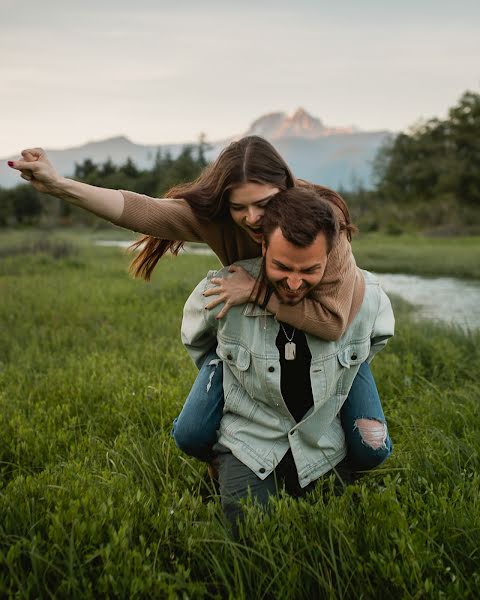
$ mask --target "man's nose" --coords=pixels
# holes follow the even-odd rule
[[[293,291],[297,291],[302,285],[302,281],[301,277],[293,275],[294,276],[289,276],[287,279],[287,284],[289,289]]]
[[[248,209],[246,217],[246,221],[248,225],[255,225],[259,224],[260,221],[263,214],[263,211],[255,207],[250,206]]]

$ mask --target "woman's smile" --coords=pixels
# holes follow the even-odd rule
[[[233,188],[230,193],[229,202],[230,213],[232,218],[236,224],[247,232],[251,239],[258,243],[262,243],[263,235],[261,224],[265,208],[272,197],[279,192],[279,188],[272,185],[252,182],[248,182],[239,185]]]

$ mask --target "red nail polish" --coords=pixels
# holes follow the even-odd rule
[[[12,161],[8,161],[8,163],[7,163],[9,167],[13,167],[14,166],[14,162]]]

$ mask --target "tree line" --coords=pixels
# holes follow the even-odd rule
[[[178,157],[173,158],[170,152],[157,153],[152,169],[139,169],[130,157],[123,165],[117,166],[109,158],[104,163],[96,164],[88,158],[75,166],[73,178],[88,184],[113,189],[125,189],[155,197],[162,197],[168,189],[179,183],[195,180],[207,164],[205,157],[206,144],[202,140],[197,145],[184,147]],[[0,226],[41,224],[66,226],[79,224],[101,226],[107,224],[99,218],[65,201],[38,192],[29,184],[21,184],[11,189],[0,189]]]
[[[392,138],[380,149],[374,163],[375,187],[370,190],[359,186],[353,191],[339,190],[349,203],[353,221],[359,225],[361,231],[385,231],[389,233],[399,233],[410,230],[428,230],[443,233],[480,233],[480,94],[468,90],[449,111],[446,120],[432,119],[420,123]],[[197,146],[186,146],[175,160],[169,153],[157,154],[153,167],[148,170],[140,170],[129,157],[124,165],[116,166],[110,159],[98,165],[88,159],[75,167],[74,178],[90,184],[116,189],[126,189],[160,198],[171,186],[195,179],[207,164],[205,157],[206,144],[202,139]],[[21,184],[11,190],[0,190],[0,225],[47,223],[68,225],[80,223],[99,224],[98,218],[61,200],[50,198],[38,193],[29,184]]]
[[[448,111],[448,116],[445,120],[433,119],[418,123],[409,130],[389,140],[379,152],[374,163],[375,185],[374,190],[365,190],[360,186],[352,192],[345,191],[344,195],[349,202],[353,218],[359,225],[361,230],[385,230],[391,233],[399,233],[407,230],[427,230],[448,233],[480,233],[480,94],[468,91],[463,94],[458,103]]]

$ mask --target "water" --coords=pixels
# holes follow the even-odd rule
[[[457,325],[467,330],[480,328],[480,281],[467,281],[448,277],[432,278],[418,276],[398,274],[376,274],[384,290],[388,293],[395,293],[416,306],[416,317]]]
[[[416,306],[416,316],[420,318],[444,322],[456,325],[468,330],[480,328],[480,282],[474,281],[468,281],[444,277],[436,278],[399,274],[376,274],[384,290],[388,293],[396,294]],[[132,241],[95,241],[97,245],[127,248]],[[186,248],[187,253],[202,254],[213,254],[210,249],[202,246]]]

